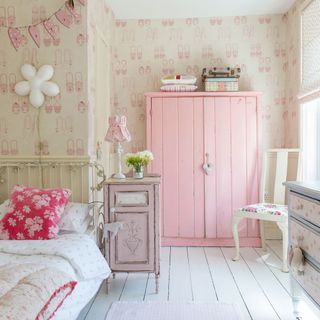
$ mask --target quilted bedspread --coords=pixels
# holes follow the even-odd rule
[[[76,284],[69,275],[53,268],[48,268],[38,265],[25,263],[20,265],[8,264],[0,268],[0,319],[13,320],[23,319],[28,320],[49,319],[53,316],[55,312],[67,297],[73,290]]]
[[[54,240],[0,240],[0,320],[21,320],[50,319],[50,312],[59,306],[65,297],[67,302],[72,299],[73,293],[68,297],[76,283],[79,282],[103,279],[107,278],[110,273],[110,269],[105,259],[94,242],[89,236],[80,234],[69,234],[60,236]],[[42,312],[37,319],[37,316],[43,307],[46,312]],[[77,284],[75,290],[77,292]]]

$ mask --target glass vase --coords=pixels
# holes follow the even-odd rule
[[[143,179],[144,175],[144,170],[143,166],[139,167],[134,167],[133,170],[133,178],[138,179]]]

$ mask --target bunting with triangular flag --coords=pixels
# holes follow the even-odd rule
[[[0,28],[7,28],[10,42],[17,52],[24,43],[26,39],[26,34],[28,34],[34,42],[39,49],[41,45],[41,32],[40,27],[44,28],[53,39],[55,39],[57,35],[56,21],[68,28],[71,28],[74,18],[75,20],[79,19],[79,14],[76,9],[74,4],[74,0],[67,0],[59,9],[47,18],[39,23],[23,26],[17,26],[7,25],[3,23],[0,26]],[[81,6],[86,6],[86,0],[78,0]],[[28,32],[24,32],[25,29]]]

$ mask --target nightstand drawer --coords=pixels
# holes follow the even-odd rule
[[[301,222],[297,222],[296,220],[292,219],[290,222],[290,242],[293,247],[297,246],[314,259],[320,266],[320,233],[305,225]]]
[[[110,206],[119,210],[127,210],[131,211],[136,209],[137,210],[147,210],[152,209],[154,198],[154,190],[152,186],[148,185],[144,185],[132,186],[131,185],[121,186],[115,185],[110,187]]]
[[[320,227],[320,201],[315,200],[310,198],[304,197],[300,195],[293,192],[290,192],[289,199],[289,208],[291,212],[316,225]]]
[[[115,192],[115,206],[118,207],[136,207],[136,206],[140,207],[144,207],[149,205],[149,192],[147,191],[139,191],[141,192],[133,191],[117,191],[119,192]]]

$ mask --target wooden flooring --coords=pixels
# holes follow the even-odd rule
[[[294,319],[290,294],[290,284],[288,274],[281,272],[281,243],[277,241],[268,241],[268,251],[264,252],[259,248],[241,248],[241,259],[233,263],[234,248],[172,247],[165,247],[161,249],[161,267],[160,290],[159,294],[155,294],[155,288],[154,275],[143,273],[117,274],[116,279],[111,281],[111,292],[106,296],[106,289],[104,284],[94,299],[81,314],[78,320],[104,320],[112,301],[195,301],[202,302],[219,301],[236,303],[242,312],[244,320],[250,319],[259,320],[271,320],[276,319],[289,320]],[[320,319],[316,315],[313,319]],[[311,316],[306,320],[311,320]]]

